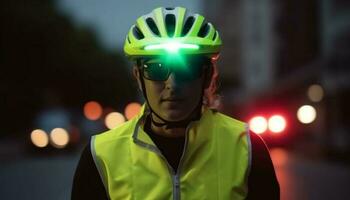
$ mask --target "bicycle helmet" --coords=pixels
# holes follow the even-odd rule
[[[206,22],[204,17],[202,15],[189,13],[186,8],[181,7],[169,8],[160,7],[155,9],[150,13],[142,16],[137,19],[136,24],[131,27],[124,44],[124,53],[132,60],[142,57],[163,55],[167,53],[177,53],[195,55],[202,55],[210,57],[215,57],[219,54],[219,49],[222,43],[218,32],[211,23]]]

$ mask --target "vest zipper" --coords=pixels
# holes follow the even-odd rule
[[[181,167],[183,162],[183,158],[185,154],[187,148],[188,138],[188,131],[192,124],[192,122],[191,122],[186,129],[185,134],[185,142],[181,157],[179,163],[176,173],[175,171],[171,165],[169,164],[167,160],[164,156],[160,151],[156,151],[158,155],[160,155],[167,165],[169,170],[170,171],[173,185],[173,200],[179,200],[181,199],[180,180]]]
[[[178,200],[179,199],[176,194],[175,196],[175,191],[179,190],[177,189],[179,186],[179,182],[177,177],[176,179],[177,175],[174,170],[172,166],[169,164],[167,160],[161,152],[157,151],[156,153],[163,159],[166,164],[171,175],[172,182],[173,188],[173,198],[174,200]]]
[[[174,200],[180,200],[181,198],[180,178],[181,170],[184,157],[187,148],[188,138],[188,131],[192,124],[192,122],[191,122],[186,129],[185,134],[185,142],[181,157],[179,163],[176,174],[175,175],[173,178],[174,180]]]
[[[137,138],[137,134],[136,130],[138,129],[140,120],[139,120],[136,126],[133,136],[135,143],[141,146],[158,154],[165,162],[166,163],[171,175],[173,187],[173,200],[179,200],[181,199],[180,182],[180,178],[181,168],[184,156],[187,148],[188,140],[188,132],[190,127],[192,126],[193,122],[190,122],[185,131],[185,142],[183,150],[179,163],[178,168],[176,172],[175,171],[164,156],[159,150],[157,147],[155,148],[152,146],[146,143],[140,142]]]
[[[173,194],[174,192],[173,197],[173,199],[176,200],[180,200],[180,181],[178,173],[177,175],[176,173],[173,177]]]

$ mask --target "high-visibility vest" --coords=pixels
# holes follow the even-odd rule
[[[217,199],[232,199],[236,200],[245,199],[247,195],[247,180],[250,167],[251,154],[250,141],[246,124],[215,111],[208,109],[203,109],[201,119],[190,123],[186,130],[184,150],[177,172],[172,168],[148,135],[143,129],[143,123],[146,114],[138,116],[116,128],[92,137],[91,144],[91,151],[100,176],[110,199],[160,200],[177,199],[191,200],[204,199],[212,200]]]

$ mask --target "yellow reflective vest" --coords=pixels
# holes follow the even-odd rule
[[[160,200],[177,199],[189,200],[206,199],[212,200],[219,199],[224,200],[232,199],[236,200],[245,199],[247,195],[247,180],[250,167],[251,154],[250,141],[246,124],[215,111],[205,108],[200,119],[190,123],[186,131],[184,149],[177,172],[170,166],[160,151],[143,129],[143,124],[146,114],[140,114],[131,120],[116,128],[93,137],[91,141],[91,150],[93,158],[101,177],[103,183],[110,199]]]

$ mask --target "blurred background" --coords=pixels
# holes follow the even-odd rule
[[[347,188],[350,183],[350,105],[350,0],[283,0],[220,0],[170,1],[70,0],[5,0],[0,3],[1,16],[0,91],[1,130],[0,135],[0,199],[70,199],[73,175],[82,149],[92,135],[108,130],[129,119],[137,113],[143,101],[130,72],[130,64],[123,55],[122,46],[128,30],[138,17],[160,6],[168,7],[181,6],[202,14],[220,31],[224,45],[218,66],[221,78],[219,93],[222,97],[219,110],[235,118],[248,122],[251,130],[264,138],[269,147],[281,188],[281,200],[304,199],[349,199],[350,192]]]

